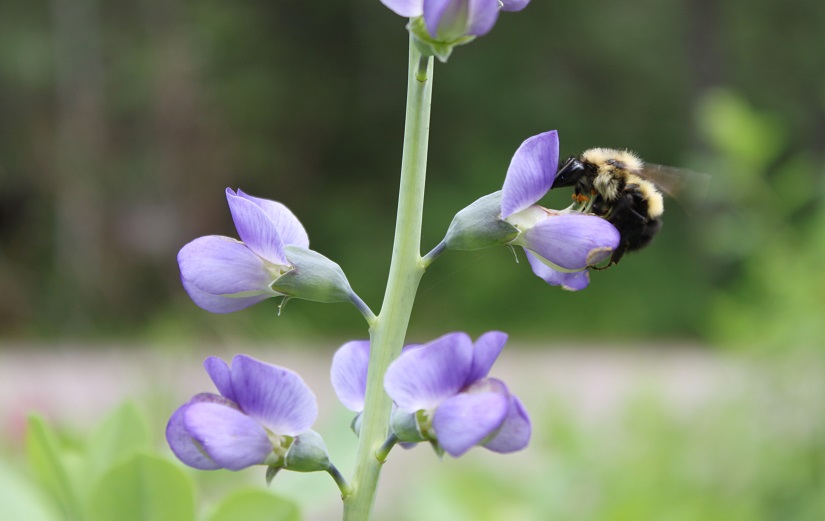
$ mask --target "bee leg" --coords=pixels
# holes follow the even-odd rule
[[[617,264],[627,251],[635,251],[647,245],[661,226],[661,220],[652,220],[647,217],[647,202],[644,198],[643,194],[632,185],[628,185],[625,192],[614,202],[608,219],[620,233],[620,243],[611,256],[608,266]]]
[[[588,266],[589,269],[597,270],[598,271],[602,271],[607,269],[617,263],[615,261],[614,263],[612,259],[611,260],[607,265],[602,266],[598,266],[592,265]]]

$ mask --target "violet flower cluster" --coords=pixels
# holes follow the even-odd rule
[[[504,332],[488,331],[474,341],[464,332],[451,332],[424,344],[402,346],[418,283],[426,268],[446,250],[473,250],[502,245],[523,248],[533,272],[549,284],[573,291],[588,287],[590,268],[609,258],[620,241],[619,231],[607,221],[575,206],[558,212],[538,205],[554,184],[559,162],[559,136],[555,129],[526,139],[512,157],[501,190],[480,198],[456,214],[442,242],[422,259],[418,240],[403,240],[393,252],[386,316],[376,316],[354,292],[340,266],[309,248],[309,238],[299,219],[283,204],[226,188],[226,198],[239,239],[215,235],[196,238],[177,254],[182,284],[194,303],[212,313],[236,312],[273,297],[298,298],[320,302],[351,302],[365,317],[375,344],[362,339],[345,343],[334,354],[330,372],[332,386],[343,405],[357,414],[351,426],[361,440],[352,488],[335,468],[320,435],[311,429],[319,413],[314,394],[294,371],[241,355],[235,356],[231,366],[212,356],[203,365],[219,393],[199,393],[177,409],[170,417],[165,434],[171,450],[185,465],[204,470],[238,470],[257,465],[267,466],[267,481],[280,470],[329,472],[338,485],[345,503],[345,520],[367,519],[374,500],[380,466],[396,443],[409,448],[426,441],[441,455],[460,457],[476,445],[498,453],[511,453],[528,447],[532,432],[531,420],[523,404],[501,380],[488,376],[509,338]],[[432,55],[446,62],[453,48],[491,31],[501,11],[520,11],[531,0],[380,0],[398,15],[410,18],[411,50],[409,113],[418,117],[404,148],[417,158],[426,157]],[[424,170],[420,161],[403,165],[402,186],[409,190],[400,203],[396,237],[416,239],[422,234],[420,218],[413,209],[423,206]],[[368,397],[377,409],[362,417]]]
[[[518,451],[527,446],[532,431],[529,417],[521,401],[511,393],[502,381],[487,376],[507,340],[507,334],[493,331],[484,334],[474,343],[466,333],[450,333],[423,345],[407,346],[387,370],[383,386],[396,407],[391,426],[398,440],[412,444],[422,441],[430,441],[439,453],[443,450],[455,458],[477,445],[502,453]],[[370,345],[368,341],[353,341],[345,344],[336,352],[331,369],[332,384],[340,401],[349,409],[360,414],[364,406]]]

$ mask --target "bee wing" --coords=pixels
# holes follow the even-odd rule
[[[676,200],[685,208],[696,207],[704,201],[707,195],[711,179],[709,175],[695,172],[685,169],[650,163],[646,163],[639,175],[652,182],[665,193]]]

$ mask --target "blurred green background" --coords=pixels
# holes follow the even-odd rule
[[[222,190],[229,186],[286,203],[304,221],[314,248],[340,263],[357,291],[373,308],[379,308],[388,267],[404,116],[406,42],[403,20],[373,1],[257,2],[128,0],[68,2],[7,2],[0,20],[0,246],[0,328],[5,336],[66,337],[212,334],[219,329],[250,336],[361,334],[361,325],[350,308],[294,302],[284,320],[271,320],[277,305],[273,300],[239,316],[213,317],[192,306],[179,285],[174,255],[183,244],[204,234],[235,235]],[[573,296],[544,286],[504,248],[443,256],[422,282],[420,300],[438,304],[416,307],[412,331],[423,336],[458,328],[495,327],[538,336],[700,337],[742,331],[750,318],[766,319],[788,307],[791,320],[802,320],[793,305],[811,310],[810,291],[822,295],[822,271],[806,265],[824,251],[814,232],[823,218],[823,145],[825,141],[825,54],[818,34],[825,25],[825,7],[818,1],[646,2],[536,2],[523,14],[503,16],[492,34],[458,50],[449,64],[436,69],[423,250],[436,245],[457,210],[500,187],[510,158],[523,139],[542,131],[559,128],[563,156],[594,146],[628,147],[652,162],[680,166],[712,175],[711,199],[700,209],[668,203],[665,228],[652,247],[613,270],[596,274],[589,290]],[[546,203],[567,206],[569,194],[563,192]]]
[[[427,478],[403,504],[413,519],[543,519],[643,520],[825,520],[825,269],[825,3],[812,0],[561,2],[535,0],[523,13],[503,15],[492,33],[455,52],[448,65],[436,64],[423,251],[438,243],[455,213],[478,197],[499,189],[513,152],[527,136],[558,128],[564,157],[593,146],[628,147],[650,161],[710,174],[710,194],[701,204],[666,202],[665,226],[650,248],[593,277],[589,289],[575,294],[547,287],[505,248],[444,254],[422,280],[409,338],[422,342],[450,330],[507,330],[522,358],[556,345],[594,348],[604,375],[581,384],[583,392],[611,381],[610,359],[643,364],[660,351],[688,350],[711,367],[735,365],[746,384],[720,378],[705,399],[685,412],[639,381],[615,403],[608,420],[591,423],[559,389],[544,390],[542,377],[521,384],[534,398],[537,438],[521,477],[495,459],[425,466]],[[222,317],[194,307],[180,286],[175,256],[181,245],[203,234],[235,235],[223,192],[227,186],[286,203],[303,220],[314,248],[342,265],[356,291],[378,311],[388,270],[403,128],[407,42],[404,21],[373,0],[276,1],[34,0],[4,3],[0,17],[0,383],[29,364],[12,357],[41,345],[37,355],[48,361],[54,346],[106,352],[111,345],[149,346],[114,352],[113,365],[131,363],[136,351],[151,352],[160,368],[172,363],[157,353],[177,352],[193,368],[215,349],[238,350],[238,345],[322,346],[311,354],[325,364],[331,347],[366,333],[352,307],[292,301],[279,318],[274,300]],[[16,402],[9,384],[1,442],[14,474],[50,475],[22,459],[15,421],[21,410],[44,409],[57,425],[60,451],[92,453],[91,425],[36,400]],[[159,399],[164,389],[139,392],[155,447],[161,447],[164,419],[182,398],[209,387],[200,381]],[[479,492],[511,502],[480,508],[471,499]],[[324,435],[351,447],[353,439],[339,426]],[[567,192],[548,196],[547,206],[567,206]],[[704,365],[698,366],[691,386],[705,390]],[[653,373],[668,380],[670,358]]]

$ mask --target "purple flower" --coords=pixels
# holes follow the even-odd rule
[[[495,24],[500,10],[507,11],[521,11],[531,0],[451,0],[381,0],[383,4],[397,14],[405,17],[414,18],[422,17],[424,26],[428,34],[434,41],[443,42],[453,42],[465,37],[475,37],[483,35],[490,31]]]
[[[535,204],[549,191],[555,178],[558,165],[559,149],[558,135],[556,131],[550,131],[530,138],[523,142],[512,159],[503,185],[500,208],[501,218],[519,230],[519,235],[510,243],[524,248],[533,272],[551,285],[559,285],[566,289],[575,291],[585,288],[589,282],[588,267],[604,261],[619,244],[620,236],[615,227],[607,221],[597,216],[575,212],[549,210]]]
[[[384,381],[385,389],[400,411],[414,416],[418,430],[424,438],[431,440],[452,456],[458,457],[477,444],[497,452],[506,453],[523,449],[529,442],[531,431],[530,420],[520,400],[509,392],[504,383],[487,375],[507,340],[507,334],[493,331],[484,334],[474,344],[466,333],[447,334],[427,344],[407,348],[388,368]]]
[[[337,350],[333,358],[331,369],[331,383],[339,399],[345,407],[359,414],[363,411],[365,398],[370,349],[370,342],[366,340],[356,340],[345,343]]]
[[[352,291],[340,267],[325,257],[308,249],[309,241],[303,226],[287,207],[277,202],[250,196],[239,190],[235,192],[227,187],[226,195],[232,217],[241,240],[213,235],[198,238],[184,246],[177,255],[183,286],[194,302],[203,309],[216,313],[228,313],[243,309],[271,297],[281,296],[302,298],[324,302],[344,301],[350,299]]]
[[[317,417],[317,408],[315,396],[298,375],[287,369],[259,361],[247,356],[239,355],[234,357],[231,368],[219,358],[211,357],[204,362],[205,369],[221,394],[203,393],[197,395],[174,412],[167,425],[166,438],[173,453],[186,465],[202,470],[227,469],[233,471],[260,464],[303,470],[321,470],[330,464],[322,458],[313,465],[301,460],[307,444],[319,444],[320,437],[309,429]],[[293,452],[301,457],[291,457]]]

